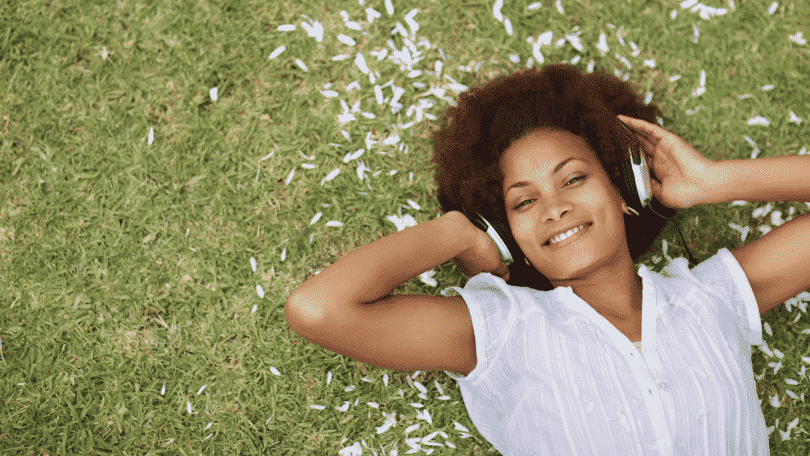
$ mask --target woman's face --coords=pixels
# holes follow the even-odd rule
[[[602,267],[617,263],[623,255],[629,256],[623,217],[623,200],[599,162],[583,139],[567,131],[539,129],[525,135],[507,149],[500,160],[504,176],[503,189],[507,216],[514,238],[533,266],[551,281],[581,278]],[[583,223],[590,225],[560,243],[551,244],[547,243],[551,235],[564,228]]]

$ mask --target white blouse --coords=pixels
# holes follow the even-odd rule
[[[634,344],[566,286],[548,292],[507,285],[503,280],[486,272],[469,279],[464,288],[450,287],[441,291],[444,296],[461,295],[469,308],[475,335],[477,365],[466,377],[452,372],[445,373],[457,380],[467,411],[478,431],[503,455],[769,455],[769,442],[751,365],[751,346],[762,343],[761,323],[757,303],[745,273],[730,251],[725,249],[690,270],[684,257],[672,260],[659,275],[642,264],[637,267],[642,281],[642,340]]]

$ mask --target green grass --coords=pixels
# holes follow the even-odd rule
[[[423,223],[439,214],[429,163],[428,126],[433,120],[406,114],[420,100],[434,100],[424,112],[438,117],[448,103],[422,93],[451,81],[430,74],[444,49],[443,72],[469,88],[499,74],[525,68],[532,49],[525,39],[552,29],[555,43],[578,25],[584,48],[543,46],[546,62],[568,62],[581,55],[578,66],[605,65],[643,87],[674,122],[664,126],[713,159],[748,158],[756,142],[760,156],[794,155],[807,148],[810,96],[806,82],[810,45],[798,45],[787,38],[807,28],[810,6],[801,0],[784,1],[769,15],[767,1],[738,0],[735,11],[706,21],[673,2],[564,2],[564,16],[550,0],[531,12],[526,1],[507,2],[502,11],[514,27],[513,37],[492,14],[494,1],[397,1],[391,17],[382,1],[304,2],[78,2],[31,0],[0,5],[0,332],[4,358],[0,367],[0,454],[332,454],[359,441],[377,449],[409,451],[405,440],[438,432],[436,454],[497,454],[472,425],[454,381],[441,372],[401,373],[359,363],[314,345],[290,330],[283,315],[287,296],[307,278],[358,247],[397,230],[386,217],[402,212]],[[808,454],[807,405],[810,328],[806,301],[778,307],[764,318],[768,353],[755,347],[753,359],[773,454]],[[728,224],[750,227],[746,243],[761,236],[778,209],[786,221],[809,211],[804,203],[699,206],[690,210],[681,227],[693,254],[701,262],[721,248],[742,245],[741,235]],[[390,39],[402,50],[404,38],[390,32],[412,10],[418,7],[416,44],[426,58],[413,66],[424,73],[410,78],[391,57]],[[374,86],[353,62],[359,51],[381,86],[390,80],[405,90],[398,113],[375,101]],[[465,284],[465,278],[449,263],[436,269],[436,288],[413,279],[397,292],[435,294],[445,287]],[[341,99],[373,115],[340,125]],[[324,39],[318,44],[301,26],[303,13],[323,25]],[[375,429],[386,421],[382,412],[397,414],[399,424],[378,436]],[[686,256],[678,237],[668,241],[669,257]],[[702,70],[706,70],[706,94],[692,98]],[[652,252],[643,261],[660,271],[663,253]],[[611,50],[603,57],[595,47],[604,32]],[[356,177],[357,160],[371,168],[363,182]],[[417,417],[416,401],[425,405],[433,423]],[[768,117],[770,127],[746,125],[754,116]],[[365,32],[344,27],[341,9]],[[780,437],[794,418],[801,418],[787,441]],[[340,97],[327,99],[321,92],[329,82]],[[371,7],[383,16],[368,24],[365,8]],[[367,152],[350,164],[342,158],[362,148]],[[358,41],[354,48],[337,40],[339,32]],[[279,24],[297,24],[295,32],[278,32]],[[371,52],[386,48],[389,56],[379,62]],[[268,56],[282,44],[287,49],[272,61]],[[467,438],[455,428],[454,421],[470,429]],[[380,142],[398,133],[398,145]],[[768,207],[770,214],[754,216],[757,207]],[[700,29],[698,43],[693,43],[693,23]],[[791,110],[805,121],[789,123]],[[621,25],[626,48],[615,37]],[[428,389],[423,399],[413,381]],[[335,62],[331,56],[344,53],[351,57]],[[379,143],[367,148],[366,135]],[[321,183],[335,168],[341,173]],[[208,94],[218,86],[217,102]],[[641,52],[633,57],[631,40]],[[349,400],[348,411],[335,410]]]

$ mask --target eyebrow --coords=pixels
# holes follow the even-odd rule
[[[567,164],[571,161],[577,159],[574,157],[569,157],[556,165],[552,171],[551,176],[555,175]],[[529,186],[530,182],[525,181],[521,181],[513,184],[505,191],[507,195],[511,189],[516,188],[521,188]]]

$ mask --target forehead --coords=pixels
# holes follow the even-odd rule
[[[501,163],[506,185],[509,178],[520,178],[524,169],[532,169],[549,170],[563,159],[574,157],[592,164],[594,157],[584,139],[567,131],[544,129],[539,129],[525,135],[508,147],[501,158]]]

